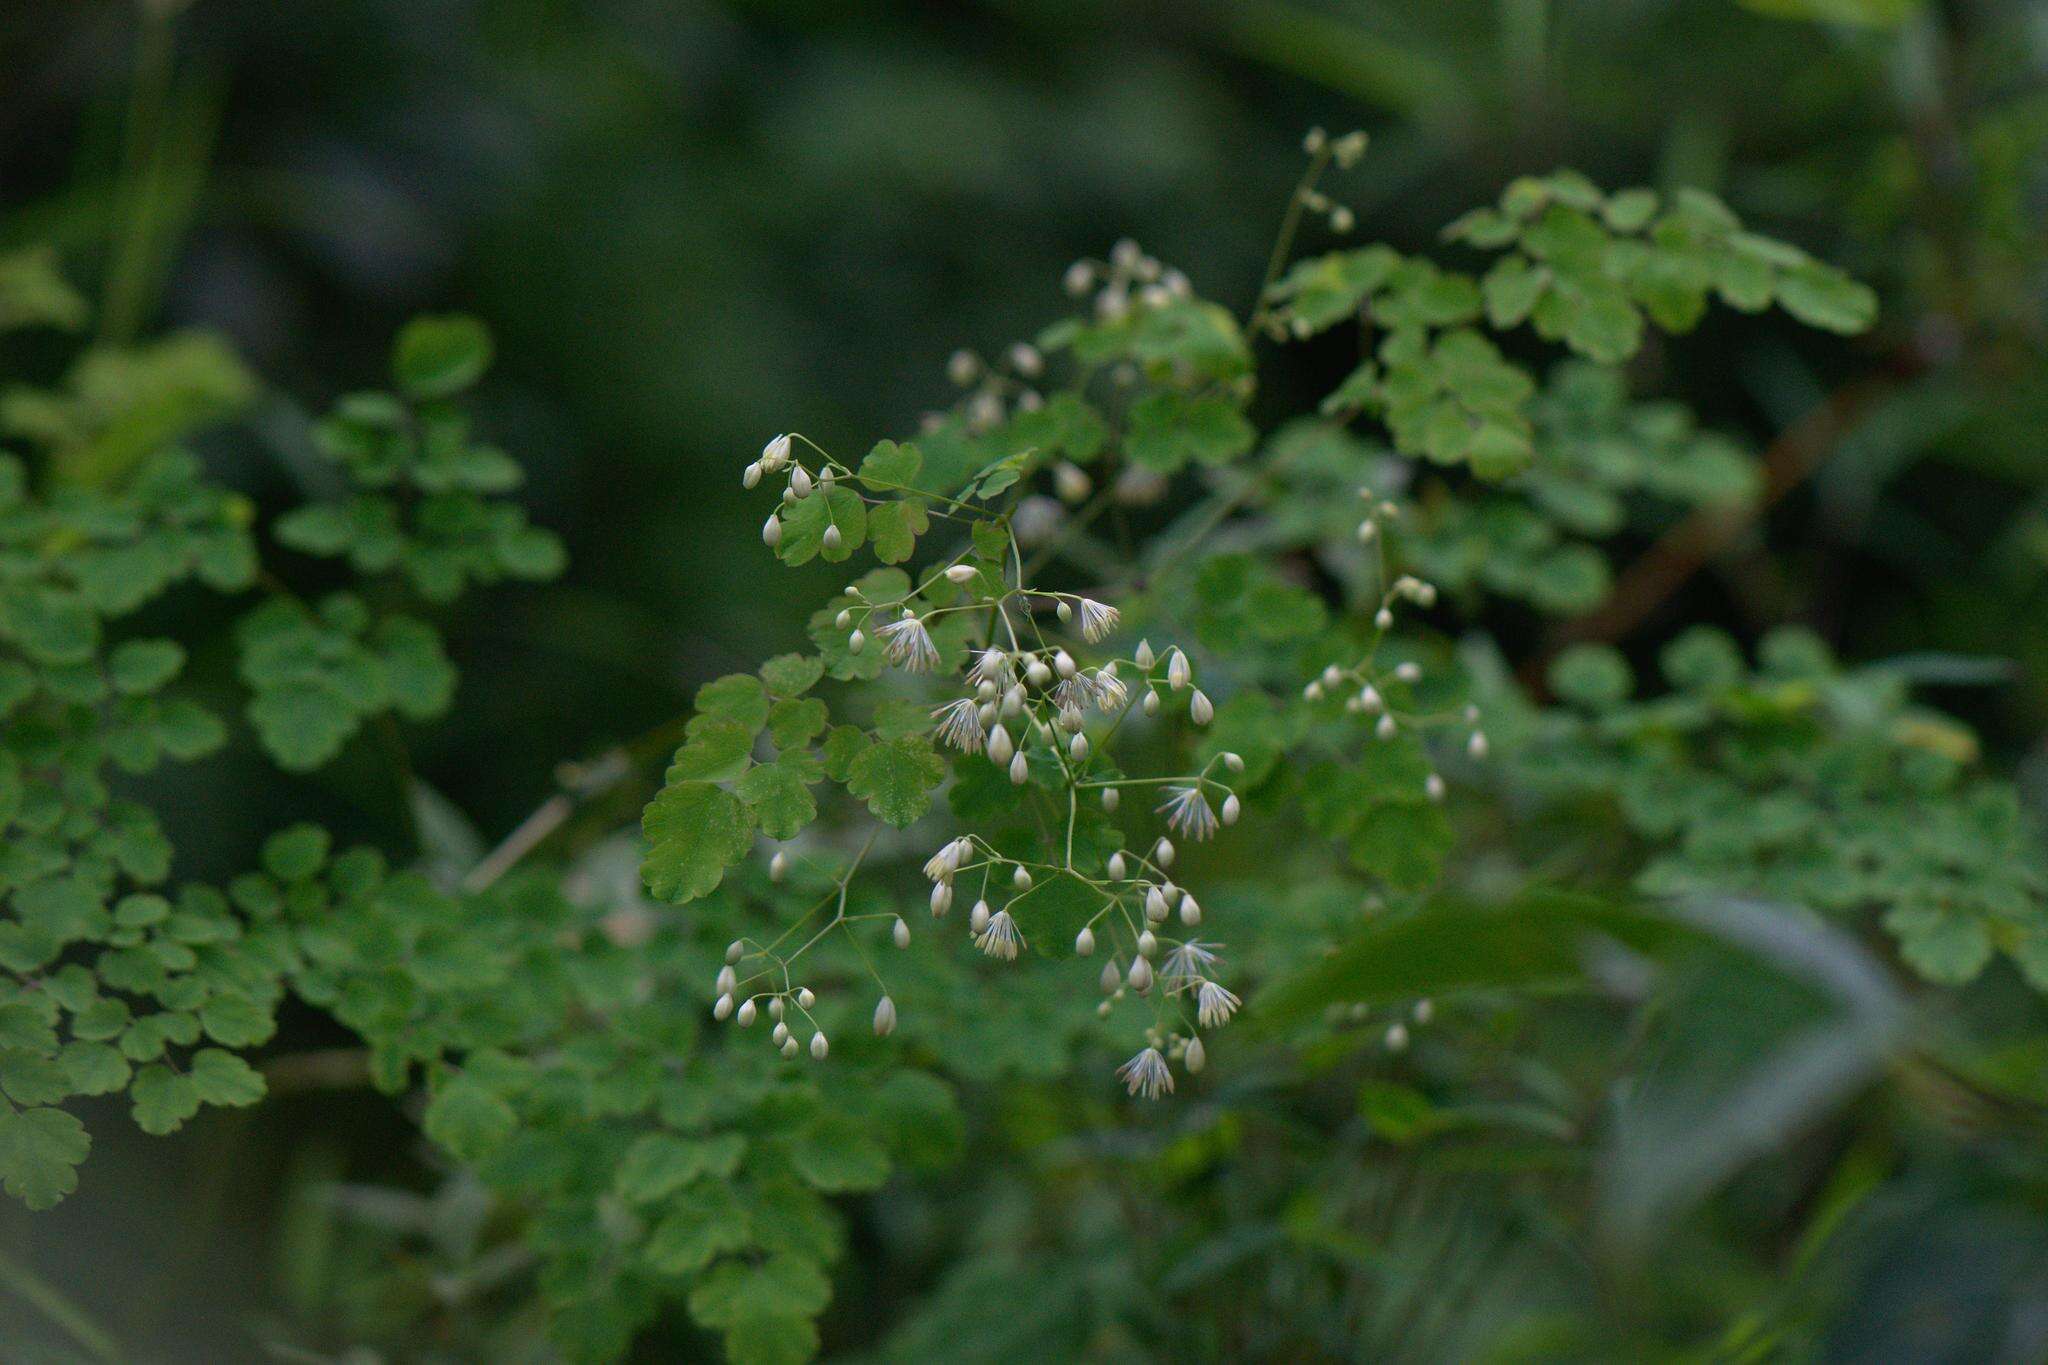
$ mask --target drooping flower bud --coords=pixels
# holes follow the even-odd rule
[[[896,1009],[892,999],[884,994],[878,1002],[873,1015],[873,1030],[878,1037],[888,1037],[895,1029],[897,1020]]]

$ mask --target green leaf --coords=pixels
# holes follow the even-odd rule
[[[109,672],[116,689],[126,694],[137,695],[156,691],[177,675],[185,662],[185,652],[182,646],[171,640],[138,640],[124,643],[116,648],[109,657]]]
[[[698,898],[717,888],[729,867],[745,855],[752,842],[754,831],[751,813],[736,796],[706,782],[685,782],[666,787],[646,808],[642,820],[646,849],[641,872],[652,895],[678,905]]]
[[[77,1188],[77,1168],[89,1151],[91,1141],[79,1119],[63,1111],[50,1108],[32,1108],[0,1113],[0,1185],[35,1211],[49,1208]]]
[[[916,446],[884,440],[877,443],[863,460],[857,476],[870,490],[880,492],[897,492],[918,487],[917,480],[923,466],[923,458]]]
[[[727,1260],[713,1267],[689,1296],[691,1317],[707,1327],[729,1327],[750,1319],[783,1318],[808,1318],[820,1312],[830,1300],[831,1283],[815,1261],[790,1252],[778,1252],[756,1265]]]
[[[823,660],[815,656],[790,653],[772,657],[760,667],[759,676],[769,692],[777,698],[795,698],[808,691],[822,678],[824,671]]]
[[[911,558],[915,550],[916,538],[929,528],[929,516],[921,500],[906,499],[882,503],[870,509],[867,518],[867,533],[870,546],[877,559],[886,564],[902,563]]]
[[[721,1180],[732,1175],[745,1151],[746,1139],[736,1132],[709,1138],[688,1138],[662,1133],[647,1133],[635,1141],[620,1162],[614,1184],[620,1194],[640,1204],[659,1201],[701,1177],[711,1176]]]
[[[650,1236],[642,1252],[647,1263],[660,1273],[679,1276],[697,1274],[721,1253],[741,1251],[753,1245],[753,1232],[747,1208],[736,1196],[730,1183],[719,1180],[698,1182],[676,1192],[665,1204],[668,1212]]]
[[[811,1318],[793,1314],[750,1315],[739,1318],[728,1327],[724,1339],[726,1355],[733,1365],[801,1365],[816,1356],[820,1343],[819,1331]]]
[[[1877,315],[1877,299],[1874,291],[1833,268],[1818,262],[1807,262],[1780,275],[1777,284],[1778,303],[1800,321],[1808,325],[1847,335],[1868,330]]]
[[[814,489],[809,496],[781,507],[782,534],[775,551],[785,564],[800,565],[819,557],[828,562],[840,562],[850,558],[865,540],[868,517],[865,504],[855,490],[836,483],[830,490]],[[840,536],[837,548],[827,548],[824,535],[828,527],[836,527]]]
[[[815,819],[818,809],[808,785],[822,779],[823,770],[819,761],[807,752],[798,751],[784,755],[774,763],[757,766],[748,771],[736,786],[737,794],[746,803],[763,833],[774,839],[790,839]]]
[[[309,823],[299,823],[275,834],[265,841],[261,853],[263,865],[274,876],[287,883],[311,878],[325,864],[331,847],[331,837],[323,827]]]
[[[883,1147],[869,1135],[864,1124],[850,1115],[834,1109],[822,1109],[810,1123],[789,1136],[786,1141],[791,1163],[800,1175],[818,1189],[830,1193],[871,1190],[880,1187],[889,1172],[889,1160]]]
[[[264,1077],[240,1057],[217,1048],[203,1048],[194,1053],[190,1061],[190,1077],[198,1097],[206,1103],[218,1106],[242,1107],[255,1103],[267,1092]]]
[[[511,1105],[481,1080],[464,1072],[437,1086],[426,1108],[423,1126],[428,1137],[463,1161],[476,1161],[490,1154],[512,1135],[518,1119]]]
[[[133,1116],[139,1127],[155,1136],[173,1132],[196,1113],[201,1103],[200,1093],[192,1077],[159,1062],[146,1066],[138,1073],[130,1090]]]
[[[491,335],[482,323],[465,315],[421,316],[407,323],[395,340],[392,362],[393,375],[399,387],[415,399],[446,398],[477,383],[494,358]]]
[[[1193,397],[1174,391],[1154,393],[1134,404],[1129,412],[1126,450],[1131,460],[1161,473],[1174,473],[1192,462],[1214,465],[1228,462],[1251,450],[1256,432],[1233,401],[1220,395]]]
[[[894,827],[906,827],[924,815],[931,805],[933,791],[945,777],[946,765],[927,740],[920,736],[902,736],[871,745],[850,762],[846,784],[848,791],[865,802],[876,816]]]

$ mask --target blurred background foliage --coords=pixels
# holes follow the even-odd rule
[[[488,319],[500,343],[482,424],[529,467],[532,516],[565,536],[575,569],[548,589],[482,595],[447,618],[463,701],[414,751],[419,774],[496,838],[546,791],[556,767],[672,719],[698,683],[792,645],[832,572],[765,573],[732,470],[774,430],[857,449],[948,400],[941,363],[961,343],[992,351],[1051,314],[1064,265],[1130,234],[1232,307],[1251,302],[1307,125],[1370,128],[1374,150],[1343,187],[1366,239],[1431,250],[1440,226],[1517,174],[1572,164],[1602,183],[1711,188],[1754,225],[1855,272],[1885,300],[1876,331],[1848,345],[1774,318],[1715,317],[1682,345],[1650,344],[1638,377],[1765,453],[1767,514],[1700,521],[1623,572],[1612,601],[1556,638],[1518,611],[1491,622],[1517,662],[1572,634],[1616,639],[1641,664],[1684,622],[1715,621],[1743,638],[1795,618],[1852,660],[1904,655],[2039,809],[2048,791],[2048,589],[2048,12],[2026,0],[1720,0],[1140,3],[1015,0],[945,6],[611,0],[29,1],[0,8],[0,250],[47,243],[98,302],[97,335],[118,342],[181,327],[220,333],[264,382],[252,423],[200,444],[216,475],[281,508],[313,479],[308,416],[381,369],[388,336],[412,312],[460,308]],[[1912,1149],[1997,1127],[1997,1105],[1935,1070],[1855,1103],[1908,1112],[1858,1117],[1738,1181],[1707,1215],[1665,1225],[1722,1168],[1670,1173],[1638,1160],[1692,1125],[1698,1093],[1649,1104],[1608,1171],[1585,1172],[1570,1138],[1597,1113],[1613,1011],[1502,1006],[1461,1016],[1458,1042],[1420,1039],[1415,1064],[1521,1070],[1485,1078],[1522,1137],[1484,1150],[1425,1138],[1499,1122],[1437,1107],[1407,1079],[1329,1089],[1252,1074],[1136,1136],[1076,1125],[1077,1111],[1030,1087],[990,1100],[1012,1153],[888,1191],[856,1222],[856,1284],[834,1306],[827,1342],[954,1359],[1016,1351],[1137,1356],[1170,1338],[1208,1358],[1467,1358],[1484,1342],[1519,1359],[1602,1354],[1582,1333],[1590,1311],[1638,1352],[1686,1338],[1708,1359],[1769,1358],[1796,1337],[1839,1359],[2040,1359],[2048,1254],[2039,1152],[1996,1143],[1881,1185]],[[432,1305],[461,1297],[488,1202],[460,1179],[413,1194],[333,1182],[407,1170],[411,1130],[383,1105],[313,1087],[250,1114],[216,1115],[167,1141],[109,1134],[80,1195],[46,1216],[0,1207],[0,1338],[28,1343],[12,1359],[70,1359],[107,1322],[155,1359],[247,1359],[251,1313],[292,1341],[376,1335],[369,1259]],[[230,869],[290,814],[402,843],[379,764],[342,762],[293,808],[208,799],[273,779],[253,760],[224,760],[160,795],[197,876]],[[1731,1074],[1755,1031],[1828,1007],[1811,983],[1737,997],[1706,960],[1679,977],[1690,1016],[1728,1026],[1635,1040],[1689,1076]],[[1655,1214],[1656,1272],[1616,1251],[1593,1310],[1561,1230],[1603,1181]],[[1897,1002],[1838,976],[1851,1033],[1831,1082],[1853,1096]],[[1331,388],[1348,361],[1313,348],[1259,402],[1289,412]],[[493,1338],[415,1341],[452,1359],[515,1359],[516,1319]],[[64,351],[10,341],[12,373],[56,379]],[[2004,1060],[2039,1089],[2039,1042]],[[1809,1254],[1842,1225],[1855,1235],[1840,1256]],[[1009,1302],[1009,1340],[987,1330],[989,1305]],[[300,1019],[300,1048],[340,1042]]]

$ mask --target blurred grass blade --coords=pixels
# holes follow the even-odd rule
[[[1621,1098],[1601,1177],[1601,1219],[1609,1235],[1624,1245],[1641,1243],[1660,1225],[1714,1188],[1744,1165],[1796,1137],[1873,1078],[1900,1037],[1904,1002],[1878,963],[1854,939],[1799,910],[1740,901],[1697,899],[1673,907],[1674,917],[1703,931],[1715,940],[1675,962],[1649,1038],[1646,1070]]]

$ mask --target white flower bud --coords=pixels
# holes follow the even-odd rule
[[[1168,838],[1163,836],[1158,839],[1153,851],[1153,861],[1161,868],[1170,867],[1176,855],[1174,846]]]
[[[1411,684],[1420,680],[1422,671],[1419,664],[1412,661],[1406,661],[1397,666],[1394,671],[1394,678],[1404,683]]]
[[[1233,826],[1238,820],[1241,813],[1241,807],[1240,798],[1234,793],[1230,793],[1223,801],[1220,812],[1221,823],[1226,826]]]
[[[873,1015],[873,1030],[878,1037],[886,1037],[893,1033],[897,1024],[896,1008],[891,998],[885,995],[878,1002]]]
[[[1357,698],[1361,709],[1367,713],[1377,715],[1382,710],[1384,705],[1382,697],[1372,685],[1368,684],[1362,688]]]
[[[971,352],[964,349],[955,351],[948,360],[947,369],[948,378],[957,386],[964,387],[973,382],[980,369],[978,358]]]
[[[1091,956],[1095,948],[1095,937],[1090,927],[1084,925],[1075,938],[1075,951],[1078,956]]]
[[[732,993],[736,988],[736,975],[731,965],[725,965],[719,970],[715,983],[714,990],[719,993],[726,994]]]
[[[1023,684],[1012,684],[1004,694],[1002,701],[1002,715],[1014,718],[1022,713],[1026,699],[1026,693]]]
[[[1204,1047],[1199,1037],[1189,1039],[1183,1057],[1183,1064],[1190,1074],[1200,1073],[1206,1065],[1206,1055]]]
[[[1163,922],[1169,914],[1169,907],[1162,891],[1156,886],[1152,886],[1145,895],[1144,909],[1147,920],[1151,922]]]
[[[905,920],[900,915],[895,918],[892,928],[892,940],[899,949],[909,948],[911,940],[911,932]]]
[[[790,1038],[790,1031],[786,1023],[779,1021],[771,1032],[771,1040],[772,1044],[779,1047]],[[774,1003],[780,1003],[779,999]]]
[[[1303,687],[1302,693],[1304,700],[1312,702],[1319,701],[1325,696],[1323,687],[1319,680],[1312,680]]]
[[[1376,522],[1369,519],[1359,522],[1356,533],[1358,541],[1362,544],[1368,544],[1375,540],[1378,534],[1378,527]]]
[[[1136,942],[1137,951],[1141,958],[1150,958],[1156,955],[1158,946],[1157,939],[1153,932],[1149,928],[1140,932]]]
[[[725,957],[726,963],[736,963],[745,955],[744,942],[740,940],[734,940],[728,946]]]
[[[851,625],[851,613],[849,609],[843,609],[834,617],[834,624],[837,629],[844,630]]]
[[[1054,654],[1053,665],[1054,670],[1061,678],[1072,678],[1078,669],[1074,660],[1064,649],[1060,649]]]
[[[829,1042],[821,1030],[813,1033],[809,1048],[812,1057],[819,1061],[826,1059],[829,1051]]]
[[[828,524],[821,537],[822,548],[829,551],[837,551],[843,542],[843,538],[839,528],[836,524]]]
[[[969,925],[970,933],[977,936],[985,930],[991,917],[991,910],[985,900],[977,900],[970,914]]]
[[[747,489],[753,489],[759,484],[763,471],[760,462],[756,461],[748,464],[743,471],[743,487]]]
[[[1065,272],[1062,283],[1065,291],[1070,297],[1081,297],[1094,285],[1095,275],[1093,266],[1088,261],[1075,261]]]
[[[1119,989],[1122,984],[1122,978],[1115,960],[1106,961],[1099,978],[1100,987],[1104,994],[1110,994]]]
[[[1128,974],[1129,987],[1141,995],[1148,993],[1153,982],[1154,972],[1148,960],[1141,956],[1134,960]]]
[[[1242,773],[1246,766],[1241,756],[1233,751],[1225,751],[1221,756],[1227,768],[1234,773]]]
[[[1428,1024],[1432,1018],[1434,1011],[1433,1002],[1429,997],[1417,1001],[1412,1010],[1412,1017],[1419,1024]]]
[[[1169,686],[1176,691],[1188,686],[1192,678],[1192,670],[1191,665],[1182,650],[1176,647],[1169,657],[1167,673]]]
[[[798,990],[796,996],[797,1002],[800,1007],[807,1010],[813,1007],[817,1001],[815,995],[807,986]]]
[[[789,482],[789,490],[796,500],[801,500],[809,496],[812,490],[812,481],[810,475],[800,464],[793,468]]]
[[[1444,780],[1440,774],[1433,772],[1426,777],[1424,787],[1426,796],[1433,802],[1439,802],[1444,799],[1446,788]]]
[[[713,1007],[714,1017],[719,1020],[725,1020],[734,1010],[734,1001],[731,994],[727,993],[719,995]]]
[[[1321,680],[1325,687],[1334,688],[1342,682],[1343,672],[1337,664],[1331,663],[1324,668],[1321,674]]]
[[[1375,728],[1377,736],[1383,740],[1391,739],[1396,735],[1398,727],[1394,715],[1386,714],[1381,717]]]
[[[1391,628],[1394,622],[1393,614],[1389,608],[1383,607],[1375,614],[1374,623],[1377,628],[1383,631]]]
[[[1052,679],[1052,671],[1043,660],[1034,658],[1027,666],[1025,672],[1026,681],[1033,687],[1043,688]]]
[[[1110,787],[1104,789],[1102,796],[1102,804],[1105,812],[1114,812],[1120,804],[1120,792],[1118,788]]]
[[[1149,670],[1155,662],[1155,656],[1147,640],[1141,639],[1134,654],[1134,661],[1140,669]]]
[[[761,533],[764,544],[771,548],[777,547],[781,538],[782,524],[777,513],[771,513],[765,522]]]
[[[1015,784],[1021,785],[1029,779],[1029,765],[1025,754],[1019,750],[1010,761],[1009,774],[1011,781]]]
[[[1107,871],[1109,879],[1115,881],[1121,881],[1126,879],[1127,866],[1123,852],[1120,850],[1112,853],[1107,862]]]
[[[740,1004],[735,1016],[737,1024],[743,1027],[751,1026],[759,1015],[754,1000],[748,999]]]
[[[1191,927],[1199,925],[1202,918],[1202,909],[1193,895],[1183,895],[1178,912],[1183,925]]]
[[[1485,734],[1479,731],[1474,731],[1467,745],[1467,751],[1470,757],[1476,760],[1483,760],[1489,752],[1489,743]]]
[[[789,859],[785,850],[777,849],[769,861],[769,874],[771,881],[780,883],[784,878],[788,869]]]
[[[1069,753],[1072,760],[1078,763],[1083,761],[1087,758],[1089,751],[1089,742],[1085,733],[1075,733],[1069,745]]]
[[[964,585],[972,582],[979,571],[972,565],[961,563],[950,566],[944,572],[944,576],[951,582],[957,585]]]
[[[933,918],[940,918],[948,914],[953,898],[953,890],[950,882],[941,882],[934,885],[930,898],[930,908]]]
[[[1032,886],[1033,880],[1029,871],[1020,864],[1013,871],[1012,881],[1015,888],[1020,891],[1027,890]]]
[[[1148,689],[1145,693],[1141,708],[1146,716],[1156,716],[1159,712],[1161,704],[1157,693]]]
[[[1395,1022],[1386,1031],[1384,1038],[1387,1051],[1397,1053],[1405,1050],[1409,1041],[1409,1033],[1404,1023]]]
[[[772,1019],[782,1020],[786,1011],[786,1001],[780,996],[775,996],[770,999],[768,1010]]]
[[[1054,485],[1056,494],[1066,502],[1077,503],[1087,498],[1092,490],[1092,480],[1086,472],[1071,462],[1063,461],[1054,467]]]
[[[1056,601],[1056,616],[1063,624],[1071,621],[1073,613],[1070,603],[1064,599]],[[1069,673],[1062,676],[1071,676]]]
[[[781,1054],[786,1058],[794,1058],[800,1050],[797,1040],[793,1037],[788,1037],[781,1045]]]
[[[1195,688],[1191,698],[1189,711],[1191,720],[1197,725],[1206,726],[1214,717],[1214,707],[1204,692]]]
[[[1015,752],[1015,746],[1006,728],[997,722],[990,730],[986,742],[986,748],[989,759],[999,765],[1007,764]]]

